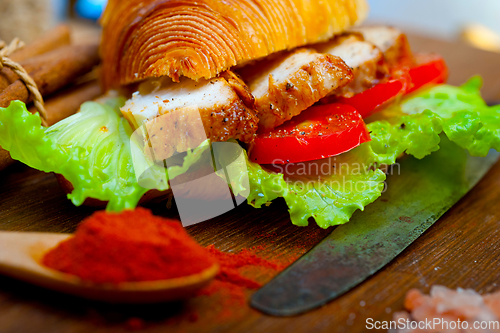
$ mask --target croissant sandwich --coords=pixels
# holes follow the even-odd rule
[[[196,81],[202,78],[209,80],[235,66],[245,64],[280,51],[289,50],[308,44],[325,41],[363,20],[367,13],[367,6],[364,0],[346,0],[311,1],[299,0],[277,1],[245,1],[241,0],[221,1],[212,0],[194,1],[156,1],[129,0],[125,1],[110,1],[102,18],[103,32],[102,52],[103,56],[103,81],[106,88],[128,84],[150,78],[167,76],[177,83],[182,75]]]
[[[500,114],[497,107],[488,107],[479,94],[482,79],[475,77],[459,88],[444,84],[448,74],[444,60],[436,54],[413,54],[404,33],[393,27],[360,25],[368,14],[366,0],[333,0],[317,1],[295,0],[110,0],[102,17],[101,76],[107,95],[96,101],[83,104],[79,113],[45,129],[40,127],[38,114],[30,115],[22,103],[15,102],[8,108],[0,110],[0,145],[11,152],[12,157],[40,170],[56,173],[69,190],[68,196],[76,206],[92,200],[105,203],[110,211],[134,208],[142,200],[173,193],[180,213],[201,209],[205,214],[198,222],[229,210],[212,201],[225,197],[234,206],[246,201],[257,209],[282,197],[288,206],[291,220],[295,225],[307,225],[311,218],[323,228],[347,222],[356,210],[361,210],[382,195],[388,169],[403,155],[423,158],[439,149],[444,140],[467,150],[473,155],[485,156],[491,148],[500,149]],[[210,205],[188,205],[181,198],[201,198]],[[220,194],[220,182],[226,185]]]

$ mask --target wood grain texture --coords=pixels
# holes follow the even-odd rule
[[[10,156],[9,152],[5,150],[0,146],[0,171],[6,168],[14,163],[14,161]]]
[[[183,303],[163,304],[151,306],[113,306],[87,301],[48,291],[4,277],[0,277],[0,332],[120,332],[126,330],[125,321],[132,316],[147,319],[146,332],[363,332],[368,316],[377,320],[390,320],[393,311],[401,310],[405,293],[409,288],[419,288],[427,293],[433,284],[440,284],[453,288],[459,287],[472,288],[482,293],[499,290],[500,262],[500,163],[497,163],[478,185],[406,250],[382,270],[357,287],[328,305],[304,315],[291,318],[277,318],[266,316],[243,306],[236,316],[224,322],[216,321],[201,311],[198,321],[174,320],[188,308],[205,309],[214,305],[209,298],[191,300]],[[189,227],[188,231],[204,245],[213,244],[224,250],[235,250],[245,247],[265,245],[265,255],[275,256],[300,255],[322,239],[331,230],[322,230],[314,226],[298,228],[291,225],[283,202],[279,200],[268,207],[258,210],[245,205],[215,220]],[[75,208],[66,198],[53,176],[32,170],[17,163],[0,174],[0,230],[67,232],[73,231],[81,219],[91,214],[93,210],[89,208]],[[411,36],[415,49],[428,49],[444,54],[450,66],[452,83],[459,84],[474,72],[485,77],[485,97],[491,100],[500,94],[500,56],[468,48],[461,45],[444,44]],[[156,214],[176,218],[176,212],[160,205],[151,207]]]
[[[473,288],[483,293],[498,290],[498,277],[500,273],[500,212],[497,207],[500,200],[500,164],[497,164],[475,188],[421,237],[384,269],[350,292],[324,307],[301,316],[290,318],[272,318],[245,307],[237,318],[227,320],[224,324],[203,321],[203,316],[195,323],[187,321],[173,322],[171,317],[187,308],[203,309],[208,304],[200,304],[200,300],[183,303],[136,307],[114,306],[90,302],[48,291],[0,276],[0,326],[3,332],[79,332],[118,332],[124,329],[126,319],[137,316],[148,319],[148,332],[163,332],[167,327],[173,331],[212,331],[216,328],[223,332],[241,331],[246,332],[279,331],[286,327],[287,331],[352,332],[362,331],[367,317],[383,320],[390,319],[392,311],[401,309],[405,292],[412,286],[427,291],[435,283],[454,288],[459,287]],[[245,205],[215,220],[190,227],[189,232],[204,245],[213,244],[225,250],[235,250],[245,247],[264,245],[269,256],[303,253],[329,232],[316,227],[296,228],[289,223],[285,205],[279,202],[267,208],[255,210]],[[24,167],[12,168],[1,176],[0,228],[4,230],[71,232],[81,219],[91,213],[92,209],[71,207],[52,175],[40,173]],[[161,206],[152,206],[156,214],[175,218],[176,210],[167,210]]]

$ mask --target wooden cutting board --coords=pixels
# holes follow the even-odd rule
[[[500,260],[500,162],[485,177],[479,184],[430,229],[384,269],[350,292],[324,307],[301,316],[290,318],[276,318],[263,315],[245,306],[241,307],[235,316],[222,321],[201,314],[198,319],[174,320],[187,307],[210,308],[210,302],[191,302],[138,307],[109,305],[90,302],[42,289],[4,277],[0,277],[0,332],[119,332],[128,329],[124,322],[131,317],[147,318],[146,332],[236,332],[305,332],[356,332],[364,330],[366,318],[389,320],[393,312],[401,310],[405,292],[411,288],[418,288],[427,292],[434,283],[452,287],[472,288],[483,294],[499,290]],[[284,203],[278,200],[269,207],[257,210],[245,205],[215,220],[190,227],[187,231],[204,245],[214,244],[225,251],[263,245],[268,255],[300,255],[313,246],[333,229],[323,230],[317,227],[298,228],[290,224]],[[0,173],[0,230],[27,231],[72,232],[81,220],[93,212],[91,208],[76,208],[68,201],[52,175],[32,170],[19,163]],[[479,51],[460,44],[445,43],[412,36],[410,42],[415,50],[437,51],[446,57],[451,71],[450,83],[458,85],[474,74],[481,74],[485,80],[484,96],[488,101],[500,100],[500,54]],[[175,217],[176,212],[156,205],[153,212],[162,216]]]

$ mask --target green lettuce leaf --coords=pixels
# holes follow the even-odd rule
[[[299,226],[306,226],[310,217],[314,218],[319,226],[324,228],[346,222],[357,209],[364,210],[364,207],[378,198],[385,187],[386,174],[378,169],[373,169],[364,163],[368,156],[366,151],[362,149],[357,149],[348,153],[327,159],[300,164],[299,168],[290,170],[284,166],[276,168],[276,172],[271,171],[258,164],[252,162],[246,157],[248,177],[250,187],[247,202],[255,208],[260,208],[264,205],[268,205],[276,198],[283,197],[288,206],[292,223]],[[235,195],[246,191],[241,186],[244,182],[239,179],[231,179],[241,185],[237,189],[233,187]],[[308,175],[308,170],[323,170],[321,177]],[[288,170],[286,178],[283,173]]]
[[[108,210],[120,210],[135,207],[147,190],[137,184],[129,150],[129,135],[132,131],[128,124],[119,114],[116,110],[105,104],[90,102],[82,104],[80,112],[48,128],[42,127],[39,114],[29,114],[24,103],[14,100],[7,109],[0,109],[0,145],[10,152],[12,157],[34,168],[47,172],[54,172],[62,175],[73,185],[74,189],[68,196],[76,206],[81,205],[88,197],[109,202]]]
[[[489,107],[480,96],[481,80],[476,76],[460,87],[456,87],[448,85],[440,85],[426,90],[410,97],[384,111],[387,114],[400,114],[386,120],[376,121],[368,124],[368,128],[371,132],[372,142],[369,143],[374,153],[373,162],[385,164],[393,164],[398,156],[404,153],[422,158],[439,149],[440,135],[443,131],[451,141],[468,150],[472,156],[486,156],[491,149],[500,150],[500,106]]]
[[[207,142],[185,156],[181,164],[170,167],[167,175],[165,168],[152,164],[146,165],[147,172],[143,174],[139,184],[137,180],[131,153],[131,143],[132,130],[127,121],[121,116],[119,108],[125,101],[121,98],[106,99],[101,103],[87,102],[82,105],[79,113],[67,118],[48,128],[42,127],[39,115],[29,113],[24,103],[17,101],[12,102],[8,108],[0,108],[0,146],[9,151],[13,158],[41,171],[62,174],[75,188],[68,196],[76,206],[80,206],[88,197],[108,202],[107,211],[119,211],[136,207],[142,196],[150,189],[156,189],[162,191],[169,189],[168,176],[173,178],[187,171],[191,165],[195,163],[209,146]]]
[[[256,208],[260,208],[264,205],[269,205],[274,199],[284,196],[287,190],[287,185],[282,174],[271,172],[265,169],[257,163],[251,163],[247,157],[247,168],[250,190],[247,200],[249,204]]]
[[[356,150],[337,157],[323,160],[315,163],[320,168],[330,172],[321,172],[321,176],[313,176],[303,175],[297,170],[287,177],[287,187],[284,192],[283,196],[288,206],[292,223],[301,226],[307,226],[309,218],[313,218],[320,227],[325,228],[347,222],[356,210],[364,210],[365,206],[376,200],[384,190],[386,176],[384,172],[379,169],[368,168],[364,163],[364,157],[360,150]],[[314,163],[306,163],[306,168]]]
[[[361,210],[380,196],[385,187],[385,175],[380,168],[394,163],[402,153],[422,158],[440,149],[441,135],[446,135],[452,142],[466,149],[473,155],[484,156],[492,149],[500,150],[500,107],[488,107],[479,94],[481,79],[475,77],[461,87],[439,85],[413,95],[375,115],[367,126],[373,139],[344,154],[323,160],[304,163],[305,167],[328,164],[328,172],[302,172],[299,165],[281,174],[246,160],[247,167],[233,173],[230,185],[235,195],[245,193],[248,203],[257,208],[270,204],[273,200],[282,197],[288,205],[292,223],[306,226],[311,217],[323,228],[347,222],[356,210]],[[107,209],[115,211],[135,207],[144,193],[151,189],[168,190],[168,179],[186,173],[212,147],[208,141],[182,157],[179,163],[165,171],[164,167],[145,159],[136,162],[134,152],[142,154],[141,141],[136,142],[129,124],[120,116],[119,109],[123,99],[108,99],[99,103],[91,102],[83,104],[80,112],[47,129],[41,126],[38,114],[30,114],[23,103],[13,102],[8,108],[0,109],[0,145],[10,151],[13,158],[39,170],[61,174],[73,184],[74,190],[69,196],[75,205],[80,205],[89,197],[109,202]],[[248,177],[248,188],[243,187],[244,177]],[[137,179],[134,164],[141,176]]]
[[[399,156],[405,153],[420,159],[440,149],[441,136],[443,133],[454,143],[468,150],[472,156],[486,156],[491,149],[500,150],[500,106],[488,107],[480,95],[481,79],[476,77],[460,87],[445,85],[439,85],[414,95],[383,111],[378,117],[388,119],[373,121],[367,125],[373,140],[363,144],[349,152],[336,157],[347,171],[336,174],[322,174],[322,177],[292,176],[285,181],[279,175],[255,165],[249,161],[249,169],[251,193],[260,193],[259,207],[276,197],[283,197],[288,205],[292,223],[299,225],[307,225],[309,217],[313,217],[318,225],[324,228],[347,222],[356,210],[361,210],[380,196],[384,188],[385,174],[377,168],[381,166],[394,164]],[[274,179],[271,186],[259,179]],[[323,164],[325,160],[306,163]],[[343,186],[327,186],[333,183]]]

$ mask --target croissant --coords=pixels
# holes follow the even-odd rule
[[[125,85],[151,77],[169,76],[177,83],[182,75],[197,81],[202,78],[209,79],[228,69],[269,55],[276,52],[326,40],[361,21],[366,16],[368,8],[365,0],[224,0],[110,0],[101,20],[103,31],[101,50],[103,61],[102,83],[106,89]]]

